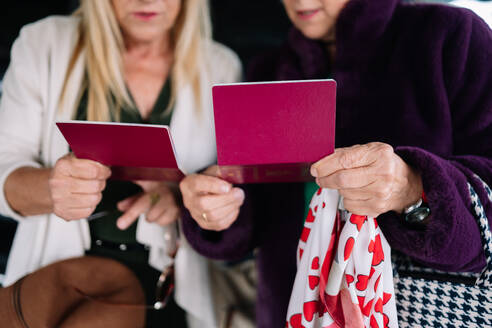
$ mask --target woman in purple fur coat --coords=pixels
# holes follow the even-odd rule
[[[486,192],[477,177],[492,186],[492,32],[484,22],[470,11],[441,5],[418,5],[401,3],[397,0],[284,0],[286,10],[294,25],[286,44],[254,63],[249,74],[249,81],[317,79],[332,77],[338,82],[336,136],[336,152],[314,164],[311,171],[320,187],[338,189],[343,196],[346,209],[356,214],[376,216],[391,247],[406,254],[424,265],[447,271],[479,271],[486,265],[478,227],[472,214],[467,182],[478,192],[490,221],[492,217],[492,204],[487,201]],[[189,212],[183,219],[184,233],[191,244],[201,253],[212,258],[233,260],[240,258],[256,248],[259,274],[257,316],[258,328],[284,327],[288,302],[296,271],[296,247],[303,223],[304,197],[310,185],[298,184],[276,184],[235,187],[213,176],[213,167],[200,175],[190,175],[181,184],[184,202]],[[406,209],[422,199],[426,202],[420,208],[430,208],[430,214],[405,216]]]

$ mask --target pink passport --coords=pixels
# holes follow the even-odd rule
[[[298,81],[222,84],[213,86],[213,99],[219,171],[221,177],[233,183],[285,182],[298,182],[314,180],[309,172],[310,164],[334,152],[336,97],[336,82],[332,80],[306,80]]]
[[[128,180],[153,180],[180,181],[184,176],[177,163],[173,142],[167,126],[159,125],[115,123],[79,121],[69,121],[56,123],[77,158],[94,160],[111,167],[112,173],[111,179]]]

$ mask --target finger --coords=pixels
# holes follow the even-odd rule
[[[143,195],[144,194],[140,193],[139,194],[132,196],[129,197],[120,201],[117,203],[117,207],[119,211],[124,212],[128,210],[135,201]]]
[[[174,198],[170,195],[163,195],[160,199],[155,205],[151,207],[146,216],[146,218],[149,222],[153,222],[157,220],[165,211],[171,208],[177,208],[176,203],[175,205]]]
[[[168,209],[167,207],[162,207],[156,208],[156,206],[155,206],[151,208],[151,209],[146,215],[146,220],[149,222],[155,222],[162,216],[163,216]]]
[[[234,212],[239,209],[239,205],[235,203],[232,203],[225,206],[217,208],[213,210],[204,212],[206,215],[208,222],[212,223],[215,222],[220,222],[224,220],[226,218],[230,216],[230,214]]]
[[[124,213],[117,221],[117,225],[119,229],[124,230],[136,221],[140,214],[147,212],[151,204],[151,200],[149,194],[144,194],[139,197]]]
[[[240,205],[243,203],[245,195],[243,190],[239,188],[233,188],[229,193],[221,195],[208,195],[198,196],[196,201],[197,203],[196,210],[200,212],[207,212],[226,206],[230,204],[235,204]]]
[[[184,193],[188,191],[194,194],[201,194],[205,193],[214,194],[223,194],[227,193],[231,190],[232,186],[231,184],[225,181],[215,177],[208,176],[201,174],[192,174],[184,179],[180,184],[180,188],[182,188],[182,192]]]
[[[92,214],[95,208],[93,207],[82,208],[74,209],[60,209],[56,207],[54,209],[55,216],[56,215],[66,221],[70,221],[82,219],[86,218]]]
[[[100,180],[106,180],[111,174],[111,170],[106,166],[102,164],[95,161],[84,159],[78,159],[72,156],[71,158],[61,161],[58,165],[62,167],[60,168],[66,175],[71,176],[77,178],[89,180],[95,179]]]
[[[70,190],[72,193],[81,194],[101,193],[105,188],[106,186],[106,180],[86,180],[71,178],[69,181],[70,186]]]
[[[162,226],[168,225],[176,221],[179,217],[180,212],[178,208],[177,207],[175,208],[171,208],[167,209],[161,216],[157,217],[159,218],[154,222]]]
[[[315,177],[321,177],[330,175],[337,171],[345,169],[349,169],[358,167],[367,166],[375,162],[378,158],[378,148],[382,148],[385,144],[375,143],[369,143],[371,144],[357,145],[346,148],[342,148],[336,149],[334,153],[324,158],[312,165],[311,170],[311,174]],[[391,148],[391,146],[385,145]]]
[[[205,175],[209,176],[218,177],[219,175],[219,167],[216,165],[211,165],[213,166],[209,166],[203,173]]]
[[[374,183],[377,180],[376,169],[373,165],[368,165],[370,166],[366,166],[350,169],[343,169],[335,172],[327,176],[318,177],[316,181],[319,186],[323,188],[336,189],[338,190],[341,189],[362,188]]]
[[[207,225],[208,226],[207,230],[220,231],[222,231],[228,229],[236,220],[239,214],[239,209],[237,209],[231,213],[220,221],[216,222],[212,222]]]
[[[55,193],[61,191],[67,193],[86,194],[90,194],[102,192],[106,186],[105,180],[84,180],[65,176],[59,177],[49,179],[49,184],[51,191]]]
[[[96,207],[100,202],[102,198],[102,193],[88,194],[78,194],[72,193],[65,197],[63,201],[57,201],[57,203],[61,203],[65,204],[65,207],[73,209],[78,209],[92,207]]]

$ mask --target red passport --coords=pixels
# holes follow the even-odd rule
[[[171,135],[167,126],[159,125],[97,122],[79,121],[57,122],[56,124],[77,158],[94,160],[111,167],[112,173],[111,179],[126,180],[149,180],[180,181],[184,176],[184,172],[179,168]]]
[[[334,152],[336,97],[336,82],[332,80],[306,80],[298,81],[222,84],[213,86],[213,98],[219,173],[222,178],[234,183],[293,182],[310,181],[314,179],[309,172],[310,164]]]

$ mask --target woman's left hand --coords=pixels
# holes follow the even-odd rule
[[[395,153],[390,145],[377,142],[336,149],[334,153],[313,164],[311,168],[311,173],[316,179],[317,184],[323,188],[337,189],[344,198],[344,208],[354,214],[376,217],[381,214],[390,211],[401,213],[404,208],[416,202],[421,196],[423,191],[421,174],[407,164]]]
[[[118,209],[124,213],[117,221],[117,226],[122,230],[128,228],[141,214],[146,213],[146,217],[147,221],[156,223],[162,226],[170,224],[178,219],[180,212],[180,208],[177,201],[176,196],[178,189],[177,185],[174,191],[169,183],[150,181],[136,181],[136,183],[142,187],[144,191],[136,195],[127,198],[121,201],[117,205]]]

